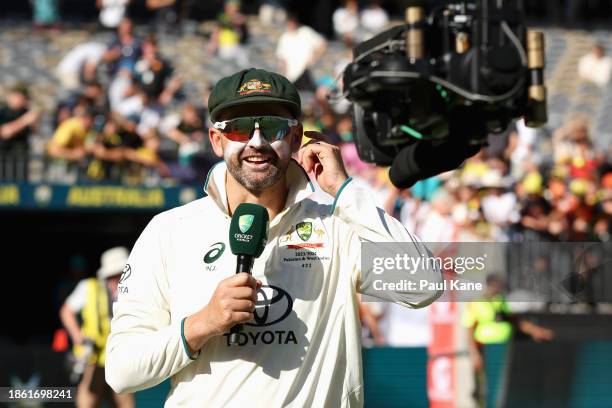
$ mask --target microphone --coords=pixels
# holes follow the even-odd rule
[[[400,152],[395,158],[390,168],[389,173],[390,181],[398,188],[408,188],[415,184],[416,182],[459,167],[464,160],[472,156],[478,152],[482,146],[480,145],[470,145],[460,141],[451,139],[440,144],[434,144],[428,141],[419,141],[409,145],[400,151]]]
[[[269,217],[266,208],[260,205],[248,203],[242,203],[236,209],[232,217],[229,232],[229,242],[232,253],[237,256],[236,270],[236,274],[244,272],[251,274],[253,265],[254,259],[259,257],[264,250],[267,240]],[[238,340],[238,335],[242,329],[242,325],[240,324],[230,328],[229,344],[237,344]]]

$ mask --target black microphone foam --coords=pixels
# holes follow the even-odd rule
[[[482,146],[478,145],[470,145],[461,140],[452,138],[440,144],[434,144],[428,141],[420,141],[412,144],[401,150],[394,160],[389,171],[390,181],[398,188],[408,188],[415,184],[417,181],[429,178],[441,173],[452,170],[460,166],[464,160],[478,152]]]
[[[266,208],[260,205],[248,203],[242,203],[237,207],[232,216],[229,232],[229,242],[232,253],[237,256],[236,273],[251,273],[254,259],[260,256],[264,249],[267,241],[269,218]],[[230,329],[229,344],[238,344],[238,335],[242,329],[242,325],[236,325]]]

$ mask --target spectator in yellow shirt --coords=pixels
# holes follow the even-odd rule
[[[85,144],[86,138],[93,125],[93,114],[89,111],[85,111],[76,116],[65,120],[57,128],[48,146],[48,154],[52,157],[58,159],[62,159],[70,161],[82,161],[88,153]]]
[[[145,167],[155,169],[158,171],[160,176],[165,177],[169,176],[170,172],[166,164],[161,159],[158,153],[160,141],[156,132],[151,132],[143,138],[143,145],[136,149],[125,149],[125,158],[129,161],[140,164]]]
[[[249,62],[248,50],[246,46],[249,36],[249,31],[246,16],[240,12],[241,4],[239,0],[226,0],[224,4],[224,11],[217,18],[216,26],[214,28],[207,46],[206,52],[210,56],[217,54],[222,60],[234,60],[238,66],[247,66]]]
[[[479,407],[486,407],[486,379],[484,357],[485,345],[506,343],[511,340],[516,329],[538,342],[551,340],[555,337],[553,331],[535,324],[512,313],[503,293],[505,284],[503,278],[492,273],[486,279],[486,288],[481,298],[469,303],[466,311],[462,318],[463,324],[470,331],[469,344],[469,352],[473,363],[475,382],[475,388],[472,395]]]

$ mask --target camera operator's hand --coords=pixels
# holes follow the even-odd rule
[[[347,180],[348,176],[343,163],[339,147],[329,143],[325,136],[316,131],[307,131],[303,133],[312,140],[301,147],[297,154],[299,163],[308,173],[312,172],[317,182],[322,189],[330,195],[335,196],[342,185]]]
[[[239,273],[223,280],[219,283],[208,304],[199,311],[185,319],[184,332],[185,338],[192,352],[199,350],[211,338],[225,333],[232,327],[237,324],[246,322],[252,319],[257,297],[257,291],[263,284],[247,273]]]

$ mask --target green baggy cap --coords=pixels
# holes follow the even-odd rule
[[[286,106],[296,119],[301,115],[301,102],[300,97],[294,85],[286,78],[279,74],[261,69],[249,68],[219,80],[213,89],[208,100],[208,108],[212,122],[217,122],[222,111],[228,108],[245,104],[260,103],[278,103]]]

